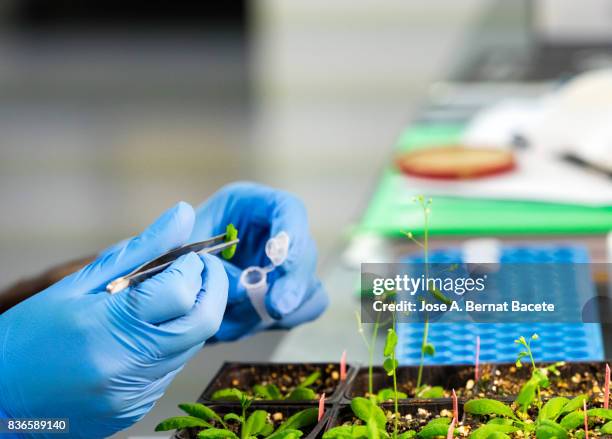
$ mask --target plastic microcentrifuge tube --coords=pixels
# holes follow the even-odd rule
[[[242,273],[240,277],[240,284],[244,287],[251,302],[256,311],[264,323],[268,323],[273,321],[266,308],[265,301],[265,296],[269,287],[267,280],[267,274],[283,263],[287,258],[289,246],[289,237],[287,233],[283,231],[267,241],[265,247],[266,256],[270,259],[271,264],[265,267],[253,266],[246,268]]]

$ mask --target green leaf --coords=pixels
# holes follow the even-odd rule
[[[436,398],[440,398],[444,397],[444,389],[440,386],[433,386],[425,385],[417,389],[415,396],[418,398],[429,398],[427,399]]]
[[[546,368],[540,368],[534,370],[531,378],[538,386],[546,388],[550,384],[548,376],[548,372]]]
[[[198,438],[203,439],[238,439],[238,436],[231,431],[226,429],[210,428],[198,433]]]
[[[603,434],[612,434],[612,421],[611,421],[609,422],[608,422],[601,427],[600,432]]]
[[[593,417],[602,418],[606,420],[612,420],[612,409],[597,408],[587,409],[587,413],[589,417]]]
[[[274,432],[275,428],[274,429],[274,424],[270,422],[266,422],[265,426],[261,429],[260,434],[261,435],[265,437],[269,436],[270,435]]]
[[[398,341],[398,337],[394,329],[389,329],[387,335],[384,348],[384,352],[383,353],[385,357],[389,357],[393,354],[396,347]]]
[[[343,425],[332,428],[323,434],[323,439],[368,439],[368,427],[364,425]]]
[[[554,438],[559,439],[567,439],[567,433],[565,429],[560,425],[553,421],[547,419],[541,420],[536,430],[536,439],[552,439]]]
[[[240,423],[244,422],[243,421],[242,417],[235,413],[228,413],[223,417],[224,421],[229,421],[231,420],[236,421]]]
[[[264,386],[260,384],[254,385],[252,389],[254,396],[266,400],[279,400],[283,398],[277,386],[271,383]]]
[[[314,384],[321,374],[319,371],[315,371],[303,380],[298,386],[299,387],[308,387]]]
[[[511,408],[499,401],[490,399],[472,399],[474,400],[467,401],[464,406],[464,411],[471,414],[478,415],[498,415],[510,418],[517,418]]]
[[[200,418],[206,421],[214,420],[219,422],[219,423],[223,424],[223,420],[215,411],[208,407],[200,403],[183,403],[178,405],[180,409],[192,416]]]
[[[226,226],[225,242],[233,241],[238,238],[238,231],[232,223],[231,223]],[[224,249],[221,254],[223,258],[227,260],[231,259],[234,255],[236,250],[237,245],[232,245],[232,246]]]
[[[586,395],[578,395],[572,399],[563,407],[562,412],[563,413],[571,412],[578,409],[582,409],[583,407],[583,403],[589,399]]]
[[[278,431],[266,437],[268,438],[266,439],[296,439],[302,436],[303,432],[299,430],[291,429],[286,429],[288,430]]]
[[[520,406],[522,411],[526,411],[535,398],[537,386],[536,380],[530,379],[522,386],[516,399],[516,403]]]
[[[487,439],[508,439],[511,437],[506,434],[498,431],[494,431],[496,432],[493,432],[487,436]]]
[[[442,436],[446,437],[449,427],[450,422],[450,418],[438,418],[431,421],[418,432],[417,436],[424,439],[430,439],[438,436]]]
[[[275,384],[271,383],[266,385],[266,388],[271,398],[271,399],[278,400],[282,399],[282,395],[279,389]]]
[[[382,409],[375,404],[372,400],[361,397],[355,397],[351,402],[351,408],[355,415],[362,420],[368,423],[373,423],[379,428],[384,429],[387,421],[385,414]]]
[[[430,356],[431,357],[435,355],[435,349],[433,345],[428,343],[423,346],[423,352],[426,356]]]
[[[376,396],[376,400],[380,403],[391,400],[394,400],[396,396],[396,392],[391,388],[384,388],[386,389],[381,389]],[[407,394],[403,392],[398,391],[397,394],[397,399],[405,399],[407,398]]]
[[[448,298],[438,289],[434,287],[435,288],[430,288],[429,290],[435,298],[441,302],[446,304],[449,305],[452,303],[452,300]]]
[[[240,390],[233,388],[226,388],[215,391],[211,397],[212,400],[241,401],[244,395]]]
[[[324,439],[349,439],[353,437],[352,431],[354,427],[350,426],[341,425],[333,428],[325,432],[322,437]]]
[[[486,439],[495,433],[511,433],[519,430],[520,429],[512,425],[496,424],[490,423],[483,425],[475,430],[469,435],[470,439]]]
[[[196,427],[212,427],[209,423],[202,419],[198,417],[190,416],[178,416],[166,419],[162,421],[155,427],[155,431],[167,431],[171,430],[187,428]]]
[[[293,429],[298,430],[303,428],[314,424],[318,422],[318,408],[314,407],[299,411],[291,416],[280,425],[276,431],[279,432],[288,429]]]
[[[394,359],[390,358],[386,358],[384,361],[383,366],[384,370],[386,371],[388,376],[393,376],[394,373],[398,366],[398,361]]]
[[[241,439],[248,439],[252,436],[257,435],[264,427],[266,423],[267,416],[267,412],[264,410],[255,410],[246,420],[241,430]]]
[[[562,397],[554,397],[548,401],[541,409],[538,416],[539,419],[548,419],[555,420],[559,415],[563,409],[563,408],[569,401],[569,399]]]
[[[490,419],[487,423],[487,424],[504,425],[514,425],[514,420],[506,418],[495,417]]]
[[[285,399],[294,401],[299,400],[312,400],[317,398],[317,394],[312,389],[305,387],[296,387]]]
[[[397,439],[410,439],[414,438],[417,434],[417,432],[413,430],[409,430],[402,433],[397,436]]]
[[[253,394],[256,398],[260,398],[265,400],[269,400],[273,399],[270,394],[266,386],[259,384],[253,386],[252,390]]]
[[[568,413],[561,419],[560,424],[565,430],[572,430],[584,424],[584,411],[579,410]]]
[[[452,419],[448,417],[439,417],[431,420],[428,424],[442,424],[447,426],[450,425]]]

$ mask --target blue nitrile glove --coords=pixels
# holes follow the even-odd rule
[[[0,408],[11,418],[70,418],[70,437],[96,438],[108,436],[133,424],[148,412],[183,366],[219,328],[226,305],[228,286],[227,276],[220,259],[209,255],[201,257],[194,253],[182,256],[164,271],[139,284],[113,295],[106,293],[105,284],[166,251],[185,243],[191,234],[195,216],[192,207],[185,203],[180,203],[163,215],[142,234],[107,252],[91,264],[0,315]]]
[[[225,186],[196,210],[196,220],[190,241],[198,241],[224,232],[227,224],[232,223],[237,227],[240,240],[234,258],[225,263],[230,285],[227,309],[220,329],[212,340],[234,340],[253,333],[265,327],[288,328],[317,318],[324,310],[328,303],[327,295],[316,275],[317,255],[316,247],[309,231],[306,211],[302,203],[292,194],[254,183],[240,182]],[[264,325],[239,282],[241,271],[250,266],[266,266],[271,263],[265,254],[265,245],[268,239],[284,230],[289,236],[290,245],[287,260],[268,275],[269,289],[265,299],[266,311],[276,321]]]

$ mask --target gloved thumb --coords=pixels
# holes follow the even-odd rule
[[[99,289],[104,289],[108,282],[131,271],[141,265],[170,250],[186,243],[193,229],[195,215],[193,207],[185,202],[180,202],[164,213],[142,233],[110,251],[106,253],[71,277],[71,281],[79,283],[81,291]]]

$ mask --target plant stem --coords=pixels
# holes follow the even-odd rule
[[[377,337],[379,326],[380,313],[377,313],[376,323],[374,323],[371,340],[368,347],[369,349],[369,357],[368,380],[368,392],[371,397],[374,394],[373,389],[373,373],[374,353]]]
[[[421,387],[425,356],[425,347],[428,341],[428,337],[429,321],[428,314],[427,312],[424,324],[423,336],[421,348],[421,353],[418,374],[417,379],[416,392]],[[428,218],[429,214],[427,205],[423,205],[424,219],[424,242],[423,246],[424,252],[426,291],[428,290],[428,275],[429,271],[428,262],[428,238],[429,232],[428,227]]]
[[[530,347],[532,339],[531,338],[527,344],[527,350],[532,366],[532,375],[534,374],[536,370],[536,366],[534,358],[532,352],[531,347]],[[541,392],[539,384],[536,388],[538,408],[541,408],[542,405]]]
[[[399,411],[398,404],[398,399],[397,376],[397,367],[395,367],[396,361],[396,346],[392,353],[392,359],[394,366],[393,377],[394,399],[394,433],[393,437],[396,439],[398,434]],[[396,330],[395,326],[395,311],[392,315],[393,320],[392,325],[394,331]]]

